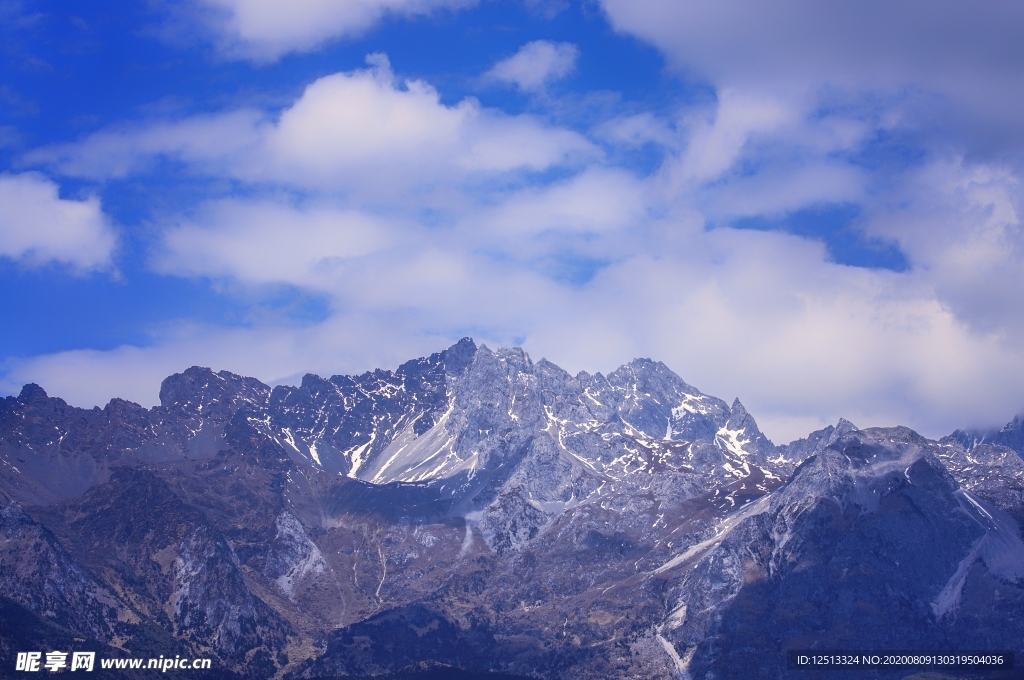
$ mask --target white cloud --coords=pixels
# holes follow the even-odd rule
[[[235,329],[204,325],[165,327],[151,345],[143,347],[125,345],[108,351],[74,350],[24,359],[10,359],[5,362],[0,389],[16,395],[23,384],[34,382],[44,387],[49,394],[81,407],[102,406],[115,397],[130,400],[148,407],[159,404],[159,386],[165,377],[195,364],[257,377],[271,384],[297,384],[306,372],[316,372],[326,376],[336,373],[358,372],[382,366],[395,366],[411,357],[434,351],[447,340],[424,334],[396,334],[387,321],[379,318],[362,318],[351,325],[337,322],[306,329],[283,328]],[[393,340],[372,349],[365,343],[368,337],[389,337]]]
[[[414,209],[383,212],[331,200],[234,199],[209,202],[187,219],[169,220],[156,261],[160,270],[184,276],[222,277],[249,285],[286,284],[328,296],[330,318],[309,328],[196,329],[185,333],[160,333],[150,347],[64,353],[11,363],[5,386],[32,380],[86,405],[120,394],[152,403],[159,377],[197,362],[256,376],[268,382],[294,381],[306,370],[327,374],[393,365],[469,334],[489,344],[521,343],[538,358],[544,355],[571,370],[608,371],[637,356],[658,357],[699,388],[727,399],[739,396],[776,441],[787,441],[843,416],[863,426],[903,423],[934,437],[973,423],[997,424],[1024,404],[1024,387],[1015,378],[1024,367],[1024,330],[1012,312],[999,319],[999,309],[1019,309],[1018,292],[997,292],[1005,280],[1022,281],[1016,177],[1011,171],[955,159],[924,165],[882,194],[869,192],[857,171],[829,154],[850,137],[819,145],[818,163],[767,176],[721,171],[752,151],[745,141],[712,179],[667,187],[661,173],[644,178],[619,169],[592,167],[558,182],[462,195],[459,220],[441,225],[418,223]],[[707,196],[719,201],[721,214],[771,212],[851,196],[866,206],[871,232],[898,239],[915,265],[904,273],[836,265],[819,243],[779,233],[705,228],[707,213],[695,207]],[[537,265],[547,259],[596,258],[605,264],[584,284]],[[692,157],[683,143],[666,164],[672,169]],[[793,130],[783,125],[763,139],[786,140]],[[975,286],[944,286],[966,276]],[[986,262],[998,268],[994,278],[983,267]],[[988,308],[987,325],[977,319]]]
[[[511,172],[538,171],[597,154],[597,148],[576,132],[551,126],[529,115],[509,116],[484,108],[470,98],[450,107],[442,103],[436,90],[419,79],[398,85],[384,54],[368,56],[372,69],[333,74],[316,80],[275,120],[251,110],[241,110],[128,129],[114,129],[97,132],[79,143],[38,150],[28,155],[29,162],[50,164],[66,174],[98,178],[124,176],[163,156],[189,164],[196,172],[319,190],[348,190],[392,200],[416,185],[420,192]]]
[[[795,80],[825,81],[840,85],[886,87],[910,81],[938,81],[962,77],[971,71],[1011,76],[1024,53],[1018,37],[1024,22],[1024,9],[1012,0],[995,0],[981,8],[953,0],[939,0],[925,4],[872,2],[843,4],[785,0],[767,5],[756,0],[728,0],[709,4],[698,0],[601,0],[610,19],[617,28],[637,34],[666,51],[678,65],[721,83],[748,84],[759,78],[773,84]]]
[[[651,143],[670,148],[677,146],[677,132],[666,122],[659,119],[649,112],[644,112],[610,119],[597,125],[594,130],[595,135],[612,143],[635,147]]]
[[[814,160],[805,163],[770,167],[754,175],[738,177],[702,191],[701,203],[709,217],[728,218],[761,216],[775,218],[812,206],[858,202],[864,198],[864,179],[862,170],[845,163]]]
[[[556,233],[601,236],[617,231],[634,228],[643,223],[646,209],[645,185],[629,173],[604,169],[592,169],[568,180],[541,188],[532,188],[509,194],[495,207],[468,215],[466,221],[485,226],[491,239],[511,238],[518,240],[528,237]]]
[[[1018,38],[1024,30],[1024,6],[1014,0],[997,0],[978,6],[956,0],[928,2],[876,2],[844,3],[789,0],[767,3],[756,0],[724,0],[716,3],[697,0],[600,0],[615,28],[639,37],[662,49],[674,67],[721,88],[777,96],[801,96],[827,85],[851,92],[892,93],[918,89],[940,94],[956,113],[943,121],[946,130],[954,130],[987,153],[1006,152],[1006,143],[1012,141],[1019,152],[1024,139],[1024,123],[1012,113],[1024,107],[1024,43]],[[924,114],[930,118],[939,114],[933,106]]]
[[[273,0],[197,0],[197,6],[206,8],[205,17],[217,33],[221,48],[231,55],[263,61],[273,60],[288,52],[312,50],[333,39],[356,36],[368,30],[388,15],[412,17],[446,9],[457,9],[475,4],[475,0],[294,0],[284,3]]]
[[[948,311],[923,277],[828,264],[820,247],[796,237],[767,232],[686,229],[674,222],[669,232],[676,242],[662,244],[661,255],[641,254],[606,268],[575,301],[579,308],[565,311],[567,323],[554,318],[538,325],[525,344],[530,348],[577,369],[611,368],[633,356],[657,356],[697,387],[727,399],[739,396],[776,440],[784,441],[807,433],[786,425],[801,425],[812,415],[820,422],[833,422],[842,415],[864,425],[908,424],[933,437],[947,433],[959,424],[1007,419],[1024,401],[1024,388],[1013,378],[1024,365],[1020,342],[975,330]]]
[[[102,211],[99,199],[94,196],[81,200],[60,199],[57,184],[36,173],[0,174],[0,254],[31,266],[37,266],[52,262],[69,265],[78,270],[109,268],[116,238]]]
[[[515,306],[503,300],[488,312],[495,295],[476,289],[489,280],[498,290],[508,289],[503,277],[525,276],[534,291],[540,279],[536,273],[517,272],[518,268],[548,263],[551,258],[592,257],[607,261],[627,256],[631,237],[626,234],[645,222],[646,185],[626,172],[594,169],[560,182],[488,196],[493,200],[475,204],[467,202],[455,224],[426,227],[412,218],[321,203],[299,206],[267,200],[219,200],[200,206],[192,217],[169,220],[153,261],[156,270],[174,275],[224,278],[255,286],[283,284],[330,295],[340,307],[384,310],[415,306],[422,299],[432,317],[459,323],[457,315],[471,308],[467,298],[456,305],[457,296],[483,299],[474,312],[478,319],[488,318],[495,324]],[[443,307],[454,304],[462,310],[454,316]]]
[[[551,82],[565,77],[574,71],[579,54],[578,46],[570,43],[555,43],[544,40],[538,40],[526,44],[514,55],[497,63],[492,69],[485,74],[485,79],[500,81],[511,84],[524,91],[539,91]]]
[[[355,258],[363,257],[383,248],[396,238],[394,231],[383,221],[355,211],[321,206],[298,208],[267,201],[245,203],[235,200],[224,200],[203,206],[196,221],[183,221],[164,231],[162,247],[154,262],[159,271],[186,276],[230,277],[247,284],[284,283],[316,288],[335,282],[338,271]]]
[[[40,151],[30,157],[72,174],[101,177],[129,175],[166,156],[197,173],[242,181],[246,196],[221,197],[178,216],[157,219],[163,235],[152,262],[163,273],[234,280],[245,286],[288,285],[328,298],[329,319],[303,330],[257,323],[252,329],[209,328],[157,333],[150,347],[61,353],[9,363],[5,386],[35,379],[53,392],[95,404],[151,380],[149,403],[162,375],[198,363],[255,375],[266,381],[291,380],[306,370],[333,373],[393,365],[469,334],[492,345],[517,343],[572,370],[607,371],[639,355],[661,359],[697,387],[727,399],[739,395],[774,439],[784,442],[843,415],[863,426],[904,423],[935,437],[965,424],[998,424],[1024,405],[1024,316],[1024,259],[1019,172],[1012,167],[932,148],[891,163],[857,154],[906,123],[890,96],[825,107],[822,95],[780,82],[740,78],[727,55],[716,74],[737,84],[720,88],[713,109],[683,109],[673,120],[636,112],[596,124],[594,135],[617,146],[655,144],[665,163],[647,176],[624,170],[583,135],[533,117],[504,115],[468,99],[450,107],[422,80],[398,84],[384,57],[371,57],[372,68],[320,78],[277,117],[250,109],[95,134],[77,145]],[[821,243],[780,233],[707,228],[740,216],[780,216],[816,205],[853,202],[867,234],[898,243],[912,265],[903,273],[836,265]],[[637,3],[630,16],[669,5]]]
[[[731,168],[750,139],[757,134],[767,134],[790,120],[799,113],[778,101],[746,97],[732,90],[725,89],[719,92],[714,121],[710,123],[698,119],[691,126],[691,136],[677,168],[678,181],[690,182],[714,180]]]
[[[969,163],[960,158],[947,158],[934,161],[907,174],[866,226],[870,233],[896,240],[931,283],[941,301],[957,318],[983,332],[1001,335],[1007,338],[1024,338],[1024,258],[1024,229],[1020,217],[1024,201],[1019,177],[1008,167]],[[913,204],[908,207],[906,197],[913,197]]]
[[[200,115],[177,121],[159,121],[143,126],[121,126],[102,130],[89,136],[80,143],[60,145],[35,150],[27,155],[28,162],[51,164],[64,175],[92,178],[119,178],[145,170],[159,158],[164,157],[191,164],[202,164],[205,172],[222,174],[245,162],[252,148],[259,146],[270,125],[262,113],[246,109],[211,115]]]
[[[849,417],[862,426],[903,423],[936,437],[964,423],[1007,419],[1024,400],[1024,388],[1015,378],[1024,367],[1024,353],[1016,340],[970,328],[940,302],[925,275],[850,268],[828,263],[819,245],[785,234],[718,229],[706,232],[699,223],[673,217],[660,224],[647,248],[614,261],[585,286],[565,284],[519,266],[515,261],[491,259],[461,232],[357,257],[348,271],[337,275],[330,319],[307,329],[263,326],[247,329],[200,328],[160,335],[150,347],[60,353],[11,364],[4,385],[10,391],[30,379],[77,404],[92,405],[117,394],[152,404],[160,377],[196,363],[256,376],[268,382],[295,382],[305,370],[328,374],[388,366],[439,348],[467,333],[489,344],[511,344],[519,335],[536,360],[543,355],[571,370],[608,371],[636,356],[656,356],[702,390],[729,399],[738,395],[778,442],[807,434],[804,426]],[[310,279],[309,271],[302,260],[281,278]],[[206,258],[223,242],[200,242]],[[274,267],[274,258],[254,256],[252,262]]]

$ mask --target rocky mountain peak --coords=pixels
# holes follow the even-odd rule
[[[755,431],[759,431],[753,418],[742,404],[738,398],[735,398],[729,410],[729,417],[726,426],[730,429],[745,429],[750,428]]]
[[[608,380],[612,385],[641,394],[661,395],[667,389],[677,392],[699,394],[699,391],[687,384],[662,362],[644,358],[638,358],[608,374]]]
[[[444,363],[446,372],[453,377],[461,376],[462,374],[472,361],[477,351],[477,346],[471,337],[465,337],[439,354]]]
[[[754,454],[760,461],[773,452],[776,447],[759,429],[755,420],[737,397],[729,410],[728,418],[717,435],[726,445],[735,449],[743,455]]]
[[[487,348],[466,338],[439,353],[358,375],[304,376],[300,385],[269,388],[258,380],[196,366],[166,379],[161,389],[162,406],[149,409],[115,399],[103,410],[75,409],[31,384],[0,408],[0,551],[0,646],[11,645],[8,631],[55,630],[67,641],[91,637],[113,654],[215,656],[221,678],[303,678],[387,675],[414,663],[553,678],[783,678],[786,646],[880,649],[905,645],[1014,645],[1024,638],[1024,460],[1004,445],[931,441],[904,427],[859,429],[845,419],[785,446],[773,446],[738,398],[730,405],[689,385],[660,362],[639,358],[608,375],[570,374],[546,359],[534,363],[522,348]]]
[[[49,397],[45,390],[40,386],[34,383],[30,383],[23,386],[17,399],[18,402],[24,405],[43,402],[47,401]]]
[[[204,409],[222,414],[232,413],[240,406],[244,404],[257,408],[267,400],[271,391],[270,387],[253,378],[243,377],[226,371],[214,372],[209,368],[194,366],[185,371],[168,377],[162,382],[159,396],[162,407],[189,413],[201,413]]]
[[[855,424],[848,420],[841,417],[835,427],[835,437],[842,437],[852,432],[855,432],[859,430]]]

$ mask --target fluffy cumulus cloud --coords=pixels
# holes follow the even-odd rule
[[[0,174],[0,255],[17,261],[28,266],[37,266],[56,262],[83,271],[110,267],[112,252],[116,243],[116,237],[101,208],[99,199],[93,196],[82,200],[62,199],[54,182],[36,173]]]
[[[863,426],[905,423],[935,437],[960,426],[1003,422],[1024,403],[1024,325],[1021,320],[1024,261],[1019,170],[1012,162],[968,155],[959,137],[900,156],[884,140],[916,132],[901,94],[862,98],[861,86],[898,87],[915,67],[883,25],[875,47],[895,63],[892,79],[868,82],[852,51],[873,29],[846,15],[846,30],[865,34],[849,41],[812,3],[783,2],[774,15],[757,3],[725,2],[722,7],[685,2],[603,2],[615,25],[652,41],[681,65],[714,81],[715,101],[681,107],[671,115],[631,110],[573,130],[535,116],[503,114],[469,99],[447,106],[426,81],[398,81],[382,55],[371,56],[371,68],[320,77],[279,114],[243,109],[141,126],[107,128],[76,144],[37,150],[27,159],[57,172],[102,179],[144,173],[153,161],[171,157],[199,175],[232,179],[245,188],[155,220],[160,235],[150,256],[153,268],[168,275],[211,278],[250,288],[288,287],[327,299],[327,317],[301,328],[269,324],[242,329],[191,327],[163,333],[147,347],[124,347],[108,352],[76,351],[9,362],[5,387],[31,379],[84,404],[100,403],[116,393],[153,404],[160,376],[198,362],[270,380],[293,381],[305,371],[332,373],[393,365],[468,335],[490,344],[518,344],[571,370],[608,371],[639,355],[661,359],[695,386],[724,398],[740,397],[776,441],[787,441],[845,415]],[[844,233],[898,247],[908,263],[901,271],[839,264],[825,237],[742,228],[744,219],[778,220],[830,206],[855,206]],[[537,89],[571,68],[576,53],[554,43],[531,43],[490,73],[524,89]],[[779,58],[815,62],[778,75],[760,61],[763,34],[800,42]],[[659,167],[643,173],[614,160],[648,144],[659,151]],[[918,42],[960,16],[940,2]],[[903,5],[834,10],[839,14],[872,10],[898,28]],[[846,74],[830,94],[821,92],[831,73]],[[969,30],[960,26],[950,48],[956,53]],[[835,39],[836,54],[814,57]],[[1009,22],[1014,8],[996,3]],[[780,31],[753,31],[759,21]]]
[[[510,116],[483,107],[470,98],[450,107],[441,102],[437,91],[423,80],[397,82],[384,54],[369,55],[370,69],[333,74],[314,81],[293,104],[275,117],[250,110],[238,110],[131,128],[100,131],[79,143],[40,150],[29,155],[30,161],[46,163],[66,174],[96,178],[115,177],[142,170],[162,157],[185,163],[201,173],[305,189],[357,191],[367,195],[394,197],[414,187],[421,191],[512,172],[540,171],[576,158],[592,157],[598,150],[579,133],[551,126],[529,115]]]
[[[228,54],[263,61],[273,60],[288,52],[311,50],[330,40],[357,35],[364,32],[387,15],[406,17],[421,15],[444,9],[456,9],[474,4],[475,0],[294,0],[284,3],[273,0],[195,0],[200,15],[216,32],[218,42]]]
[[[485,79],[509,83],[524,91],[540,91],[548,84],[569,75],[574,70],[579,54],[578,46],[568,43],[554,43],[543,39],[525,44],[516,54],[499,62],[485,74]]]

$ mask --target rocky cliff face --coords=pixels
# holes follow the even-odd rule
[[[1024,637],[1024,543],[1024,463],[1013,449],[956,435],[934,443],[904,428],[860,430],[846,420],[783,447],[771,443],[738,399],[732,405],[694,389],[657,361],[637,360],[610,374],[572,374],[516,349],[488,350],[467,339],[436,355],[359,376],[305,377],[299,387],[268,387],[255,380],[195,367],[166,380],[153,410],[115,399],[103,409],[74,409],[33,385],[0,402],[0,599],[0,615],[32,619],[33,630],[60,631],[131,655],[185,654],[216,657],[220,677],[329,677],[384,674],[421,663],[547,678],[782,678],[787,648],[965,647],[1015,649]]]

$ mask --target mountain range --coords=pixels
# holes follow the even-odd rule
[[[196,678],[480,677],[593,678],[788,678],[787,649],[1012,650],[1024,665],[1024,416],[993,432],[959,430],[935,442],[903,427],[861,429],[845,420],[783,446],[770,442],[738,399],[730,405],[686,383],[661,363],[640,358],[608,374],[570,373],[515,348],[491,350],[467,338],[434,355],[357,376],[305,376],[299,386],[268,386],[255,379],[194,367],[164,380],[154,409],[115,399],[101,409],[75,409],[32,383],[0,403],[0,673],[15,677],[13,656],[21,650],[88,649],[109,657],[211,657],[213,669],[187,673]],[[905,677],[912,671],[878,670],[858,677]],[[800,678],[832,676],[800,670]]]

